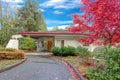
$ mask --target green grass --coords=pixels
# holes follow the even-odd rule
[[[3,68],[16,63],[22,60],[0,60],[0,68]]]

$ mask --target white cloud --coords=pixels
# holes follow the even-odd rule
[[[59,5],[64,3],[66,0],[49,0],[47,1],[40,5],[40,6],[44,7],[48,7],[55,6],[59,4]]]
[[[7,2],[18,3],[23,3],[23,0],[3,0],[1,1]]]
[[[63,29],[63,30],[70,25],[61,25],[56,27],[60,28],[58,29]],[[47,30],[50,31],[56,26],[52,27],[47,27]]]
[[[22,6],[23,5],[18,5],[18,3],[23,3],[25,1],[23,0],[1,0],[4,2],[8,2],[11,7],[14,8],[14,7],[21,8]]]
[[[55,13],[53,14],[63,14],[63,12],[57,10],[53,12]]]
[[[53,20],[46,20],[46,23],[49,24],[56,24],[60,25],[71,24],[74,22],[70,20],[71,21],[67,20],[69,21],[65,21]]]
[[[39,9],[40,11],[45,12],[45,10],[43,9]]]
[[[60,8],[65,9],[70,9],[80,6],[81,0],[50,0],[45,2],[41,4],[40,5],[40,6],[45,8],[52,7],[55,9],[62,9]]]

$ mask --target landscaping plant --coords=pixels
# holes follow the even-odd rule
[[[36,48],[34,39],[33,39],[29,37],[26,37],[22,38],[20,47],[21,49],[30,51],[35,49]]]
[[[80,38],[79,41],[81,42],[85,42],[90,43],[90,44],[95,42],[97,43],[101,42],[105,45],[107,45],[111,46],[115,44],[115,43],[119,43],[120,41],[120,0],[79,0],[83,3],[79,6],[81,6],[81,10],[83,11],[83,14],[79,15],[80,14],[76,14],[72,15],[74,24],[71,28],[69,28],[70,31],[75,32],[80,32],[81,34],[85,34],[86,37],[84,38]]]
[[[0,60],[2,60],[6,59],[10,60],[13,59],[11,60],[16,59],[21,59],[25,58],[25,54],[22,50],[18,50],[10,48],[0,48]]]
[[[57,47],[53,47],[51,50],[52,53],[56,56],[76,56],[77,54],[76,48],[75,48],[71,46],[66,47],[64,46],[59,47],[61,48]]]
[[[58,47],[52,47],[51,52],[56,56],[60,56],[60,48]]]
[[[68,47],[62,46],[61,48],[60,55],[63,56],[76,56],[77,54],[76,48],[75,48],[71,46],[66,46]]]
[[[91,80],[120,80],[120,73],[119,75],[120,69],[120,45],[116,46],[118,47],[112,48],[107,48],[107,50],[104,50],[104,55],[103,53],[104,57],[104,61],[98,61],[98,65],[97,63],[92,69],[91,67],[86,73],[87,77]]]
[[[77,48],[78,55],[81,57],[90,57],[91,55],[91,53],[87,50],[89,49],[79,46]]]

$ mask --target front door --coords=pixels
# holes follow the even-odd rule
[[[50,51],[53,45],[52,41],[48,40],[50,41],[47,41],[47,49]]]

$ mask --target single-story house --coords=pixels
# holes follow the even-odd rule
[[[8,43],[6,47],[8,48],[12,48],[19,49],[19,38],[25,37],[29,37],[28,36],[33,38],[35,39],[35,43],[37,47],[37,50],[35,51],[39,52],[45,50],[50,51],[53,46],[59,47],[64,46],[71,46],[76,47],[80,46],[87,47],[89,51],[93,52],[92,51],[97,47],[101,47],[100,46],[93,43],[94,44],[90,44],[86,46],[83,45],[85,44],[78,42],[79,37],[80,38],[82,38],[86,36],[86,34],[82,34],[78,32],[76,33],[71,32],[67,31],[62,31],[58,32],[58,31],[56,32],[21,32],[17,35],[13,35],[9,42]]]
[[[60,32],[24,32],[18,33],[21,35],[26,37],[27,36],[31,37],[35,39],[36,47],[37,45],[37,50],[38,52],[44,50],[48,50],[48,51],[54,46],[58,47],[65,46],[70,46],[77,47],[81,45],[82,47],[82,44],[77,41],[79,38],[84,37],[86,36],[84,34],[76,33],[66,31],[62,31]]]

